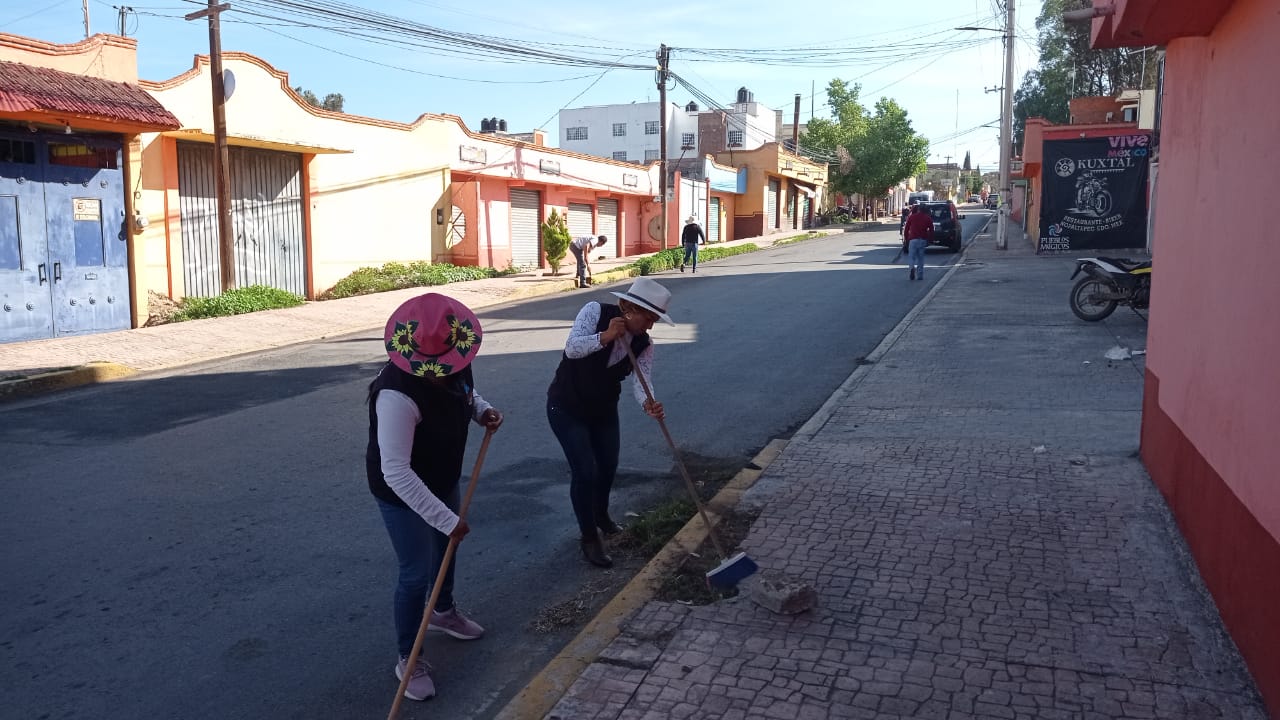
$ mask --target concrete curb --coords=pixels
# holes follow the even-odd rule
[[[974,237],[945,274],[872,351],[865,358],[866,364],[859,365],[806,423],[794,433],[793,438],[800,437],[809,441],[824,426],[834,413],[835,409],[860,383],[871,370],[873,365],[879,361],[896,343],[918,316],[947,283],[951,277],[963,264],[968,255],[969,248],[991,223],[991,216],[985,224],[974,233]]]
[[[494,720],[529,720],[545,717],[583,672],[620,633],[626,620],[654,597],[656,583],[662,572],[690,553],[695,551],[707,536],[706,528],[700,516],[695,514],[682,528],[601,610],[496,716]],[[787,440],[775,439],[766,445],[751,461],[751,465],[739,471],[707,504],[708,516],[714,526],[719,523],[720,515],[717,509],[735,507],[743,493],[750,488],[787,445]]]
[[[0,403],[40,394],[87,384],[108,381],[135,374],[137,370],[120,364],[109,362],[93,362],[84,365],[39,373],[34,375],[18,377],[0,381]]]

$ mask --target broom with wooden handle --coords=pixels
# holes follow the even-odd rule
[[[742,551],[729,558],[707,514],[696,487],[662,418],[655,418],[673,454],[674,459],[692,499],[707,528],[708,536],[721,561],[719,565],[706,573],[707,582],[711,586],[723,589],[731,588],[758,570],[758,565]],[[624,345],[633,370],[651,404],[656,401],[629,344],[624,337],[617,340]]]
[[[422,618],[413,647],[407,659],[404,671],[391,708],[387,716],[388,720],[395,720],[404,698],[404,694],[413,673],[431,617],[445,581],[445,576],[459,544],[459,539],[450,538]],[[459,522],[465,520],[468,508],[473,495],[488,447],[495,430],[491,428],[487,428],[479,450],[470,480],[458,514]]]

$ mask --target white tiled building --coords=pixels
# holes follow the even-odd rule
[[[728,150],[751,150],[776,140],[777,113],[754,101],[750,92],[743,88],[738,91],[738,101],[724,111],[700,109],[695,102],[682,107],[670,102],[665,109],[668,136],[667,151],[669,160],[692,159]],[[660,103],[646,102],[565,109],[559,112],[558,147],[576,152],[631,162],[652,162],[660,159]]]

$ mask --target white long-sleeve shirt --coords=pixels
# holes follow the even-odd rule
[[[601,318],[601,305],[595,301],[585,304],[578,314],[565,345],[565,355],[571,359],[580,359],[605,348],[600,341],[601,333],[595,330]],[[653,347],[652,343],[637,356],[636,374],[632,379],[633,395],[642,406],[647,398],[637,374],[642,371],[650,389],[655,392],[652,380]],[[624,332],[623,336],[610,345],[607,366],[612,367],[627,357],[627,349],[632,339],[632,334]]]
[[[435,496],[411,467],[411,455],[415,432],[422,419],[416,403],[406,395],[396,390],[385,389],[378,392],[375,408],[377,419],[377,439],[380,456],[380,466],[386,483],[406,505],[416,512],[430,525],[446,535],[452,532],[460,519],[441,499]],[[493,407],[477,393],[472,392],[473,418],[478,424],[483,413]]]

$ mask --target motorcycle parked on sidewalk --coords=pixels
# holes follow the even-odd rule
[[[1152,266],[1151,261],[1139,262],[1123,258],[1094,257],[1077,259],[1075,270],[1071,277],[1072,281],[1083,272],[1083,277],[1073,286],[1070,296],[1070,303],[1073,313],[1082,320],[1093,322],[1100,321],[1111,315],[1119,305],[1127,305],[1142,317],[1138,311],[1149,308]]]

